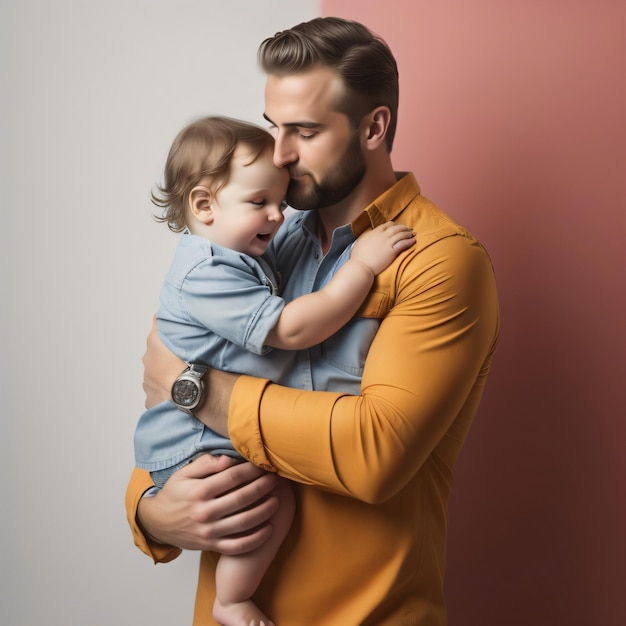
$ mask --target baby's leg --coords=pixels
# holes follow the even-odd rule
[[[273,622],[265,616],[251,599],[268,567],[275,556],[290,527],[295,510],[294,490],[288,480],[281,480],[276,490],[280,505],[272,520],[273,531],[268,541],[252,552],[236,556],[222,555],[219,560],[216,571],[216,598],[213,609],[213,616],[217,622],[224,626],[274,626]]]

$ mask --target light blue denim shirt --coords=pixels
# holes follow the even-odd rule
[[[264,343],[268,333],[276,324],[285,305],[284,299],[278,296],[275,275],[268,262],[216,245],[205,238],[183,233],[161,291],[157,322],[160,337],[167,347],[184,360],[190,362],[201,362],[214,368],[233,372],[250,373],[266,369],[271,379],[282,376],[281,358],[263,359],[258,358],[270,350]]]
[[[157,312],[157,326],[161,339],[170,350],[187,362],[204,364],[224,371],[252,374],[262,373],[273,380],[280,381],[294,356],[287,351],[273,350],[271,358],[263,355],[270,350],[264,344],[267,334],[276,324],[285,304],[284,300],[277,295],[276,278],[268,262],[221,247],[204,238],[185,233],[181,237],[160,294],[160,306]],[[201,452],[208,451],[238,457],[228,439],[212,431],[190,415],[181,411],[171,402],[164,402],[146,411],[140,418],[136,428],[134,441],[137,466],[150,471],[157,486],[161,487],[173,472]]]
[[[324,286],[349,257],[355,239],[349,224],[334,231],[330,248],[324,257],[317,233],[317,215],[313,212],[298,212],[288,217],[263,259],[257,259],[219,247],[205,239],[186,234],[182,236],[161,294],[161,305],[157,316],[159,333],[165,344],[183,360],[208,364],[213,368],[267,378],[290,387],[359,393],[361,377],[366,355],[379,324],[377,319],[355,318],[322,344],[297,352],[270,350],[263,344],[268,332],[276,323],[285,303]],[[215,433],[189,415],[177,410],[173,403],[166,402],[146,411],[139,420],[135,435],[136,465],[152,472],[157,486],[162,486],[169,475],[203,450],[234,455],[229,440]],[[272,293],[273,286],[280,282],[281,298]],[[270,270],[277,267],[276,275]]]
[[[282,295],[287,302],[323,287],[349,258],[355,239],[350,224],[334,230],[329,250],[323,255],[321,244],[317,235],[317,214],[313,212],[299,212],[289,217],[277,235],[267,254],[280,273],[283,285]],[[340,391],[358,395],[365,361],[369,348],[379,326],[381,320],[355,317],[350,322],[324,342],[306,350],[295,353],[293,362],[283,378],[279,382],[289,387],[330,391]]]

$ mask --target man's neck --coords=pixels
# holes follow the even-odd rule
[[[319,221],[319,230],[318,234],[324,255],[328,250],[332,240],[332,234],[337,228],[353,222],[372,202],[396,183],[395,175],[390,163],[388,168],[374,169],[370,168],[366,176],[352,193],[341,202],[318,211]]]

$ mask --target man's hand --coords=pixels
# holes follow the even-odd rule
[[[166,400],[171,400],[171,388],[177,376],[186,368],[186,364],[169,350],[162,342],[158,334],[157,328],[156,317],[153,317],[153,323],[146,342],[146,351],[143,357],[144,373],[143,388],[146,395],[145,407],[148,409]]]
[[[278,480],[276,475],[264,471],[249,463],[238,463],[226,456],[216,457],[207,454],[200,457],[174,474],[154,497],[141,498],[137,513],[137,521],[144,532],[158,542],[190,550],[209,550],[224,554],[234,555],[246,553],[262,545],[272,533],[270,519],[278,508],[278,500],[272,493]]]

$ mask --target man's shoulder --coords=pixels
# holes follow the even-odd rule
[[[412,173],[405,173],[399,177],[397,184],[380,199],[378,207],[386,218],[407,225],[415,231],[417,242],[414,250],[422,249],[438,241],[450,237],[457,236],[474,241],[473,235],[466,228],[455,221],[448,212],[444,211],[440,206],[423,194],[420,187]]]
[[[415,231],[418,249],[426,247],[437,241],[450,237],[459,236],[465,239],[474,240],[473,235],[463,226],[458,223],[446,212],[433,202],[424,196],[420,194],[415,197],[398,217],[398,221],[411,227]]]

